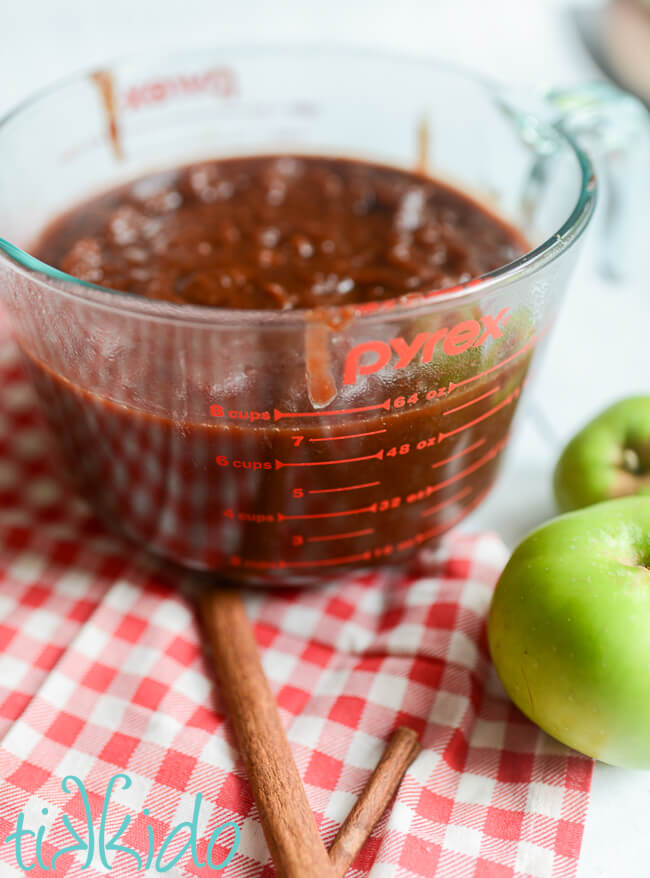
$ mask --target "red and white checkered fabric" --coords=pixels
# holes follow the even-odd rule
[[[13,844],[5,842],[23,811],[26,828],[46,827],[42,849],[43,864],[72,841],[62,817],[83,835],[84,821],[80,792],[62,790],[61,779],[70,774],[83,780],[96,826],[109,779],[120,771],[131,777],[132,787],[114,792],[106,832],[112,835],[126,816],[132,819],[120,842],[146,854],[149,825],[157,843],[180,821],[190,819],[199,793],[203,796],[199,818],[200,858],[214,827],[231,819],[241,828],[241,844],[229,867],[220,872],[194,866],[189,851],[167,875],[189,876],[222,874],[229,878],[255,878],[274,874],[237,751],[201,648],[192,607],[175,591],[178,576],[106,533],[60,477],[56,455],[11,342],[3,336],[0,346],[0,875],[20,876]],[[575,876],[589,794],[592,763],[548,738],[508,703],[487,657],[484,621],[492,586],[507,556],[495,536],[450,536],[439,550],[426,554],[418,577],[383,572],[347,577],[317,591],[252,595],[247,604],[307,795],[326,843],[330,841],[365,783],[395,725],[406,724],[420,732],[423,751],[406,776],[389,816],[384,816],[349,875],[442,877]],[[31,877],[160,875],[154,868],[137,872],[131,855],[112,852],[109,871],[97,859],[85,870],[83,852],[60,857],[53,873],[36,864]],[[34,861],[34,840],[23,845],[26,863]],[[168,858],[185,842],[180,835]]]

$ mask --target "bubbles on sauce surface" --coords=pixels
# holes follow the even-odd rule
[[[144,177],[96,198],[68,212],[47,228],[34,249],[39,258],[81,279],[155,299],[223,307],[280,310],[367,302],[452,286],[503,266],[526,249],[516,232],[465,195],[427,177],[399,169],[339,158],[280,156],[255,156],[208,161]]]

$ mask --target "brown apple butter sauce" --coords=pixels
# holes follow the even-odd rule
[[[204,417],[186,417],[172,405],[169,416],[141,403],[184,362],[183,342],[164,341],[166,355],[144,369],[141,388],[118,404],[105,397],[90,376],[85,387],[60,377],[33,356],[26,357],[50,419],[81,487],[105,519],[158,552],[195,567],[216,569],[232,580],[278,585],[316,582],[351,567],[403,561],[451,527],[481,500],[493,482],[530,358],[531,342],[503,306],[483,313],[460,302],[439,318],[414,320],[405,335],[357,336],[345,347],[348,317],[334,330],[331,306],[363,306],[461,284],[506,264],[526,250],[526,243],[514,229],[460,192],[422,175],[338,157],[257,156],[210,161],[144,177],[87,201],[54,220],[32,249],[38,258],[84,281],[156,300],[232,309],[284,310],[307,309],[303,352],[255,331],[250,336],[264,346],[268,370],[241,354],[240,374],[255,386],[256,407],[247,406],[235,381],[217,387],[187,386],[191,411],[202,393]]]

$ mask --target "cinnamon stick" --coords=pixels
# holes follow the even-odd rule
[[[282,878],[334,878],[334,873],[314,819],[283,728],[276,703],[263,670],[254,636],[241,599],[235,591],[217,590],[204,593],[199,600],[200,613],[214,654],[216,674],[247,772],[252,794],[257,806],[269,849],[278,875]]]
[[[379,762],[362,793],[339,830],[329,850],[329,860],[333,867],[336,878],[342,878],[360,851],[378,821],[392,800],[408,768],[420,751],[420,745],[416,733],[403,725],[395,730]]]

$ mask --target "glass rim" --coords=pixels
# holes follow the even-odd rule
[[[404,294],[375,302],[323,306],[286,310],[228,308],[150,299],[135,293],[117,290],[79,279],[41,261],[0,236],[0,259],[25,276],[65,283],[50,286],[56,293],[105,310],[121,311],[156,321],[194,323],[202,325],[247,324],[288,325],[305,323],[319,316],[346,323],[353,319],[368,322],[403,316],[415,317],[452,303],[461,305],[489,292],[534,274],[564,253],[580,238],[593,213],[598,186],[594,169],[590,158],[565,128],[540,120],[573,152],[581,178],[578,197],[568,216],[556,231],[535,247],[503,266],[454,286]],[[496,99],[502,86],[498,81],[465,67],[431,57],[356,47],[336,47],[319,43],[296,45],[278,43],[192,47],[166,52],[155,51],[129,54],[116,58],[99,68],[88,68],[69,75],[33,92],[0,117],[0,139],[6,126],[21,115],[69,86],[86,79],[97,70],[110,71],[128,64],[159,61],[221,52],[239,55],[312,56],[316,50],[320,58],[324,55],[343,57],[350,61],[372,61],[452,73],[485,86],[489,95]]]

